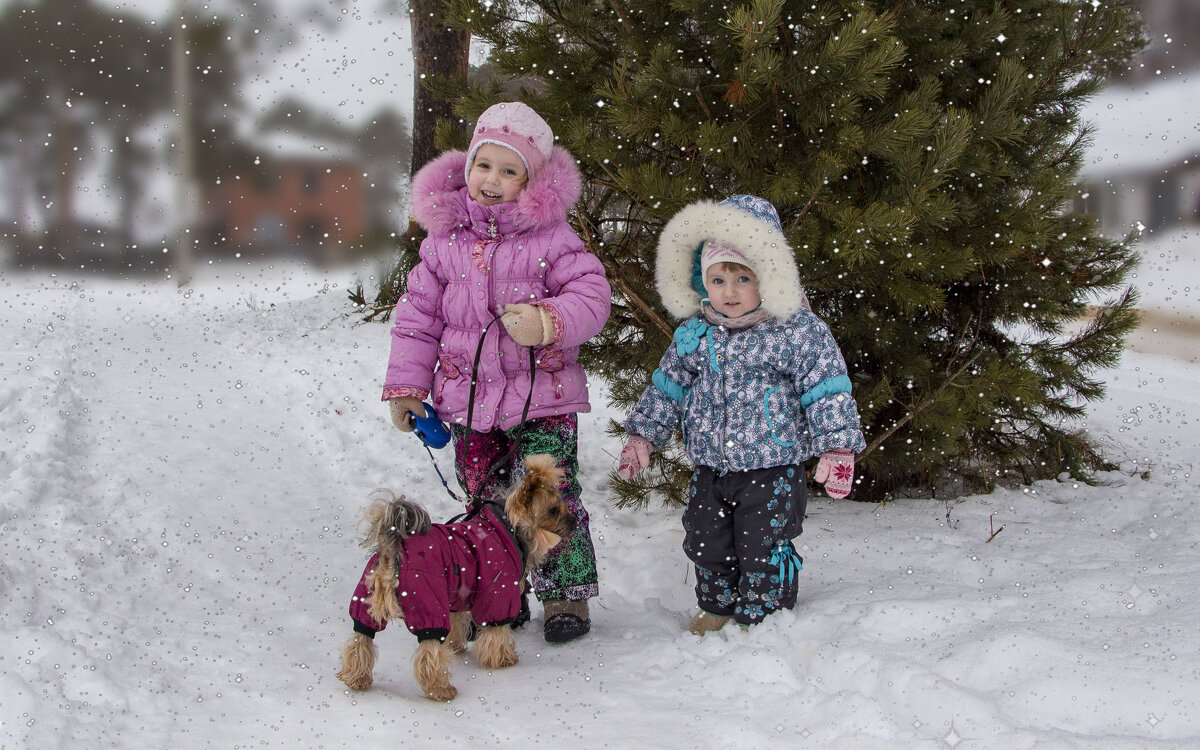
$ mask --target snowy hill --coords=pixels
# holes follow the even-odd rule
[[[813,497],[800,547],[805,560],[799,606],[748,633],[732,629],[700,639],[684,631],[694,603],[677,511],[616,511],[606,500],[604,483],[620,446],[603,433],[610,413],[599,394],[581,426],[581,471],[602,571],[591,635],[561,647],[540,640],[541,612],[518,636],[521,664],[490,674],[468,657],[454,667],[459,699],[441,705],[420,699],[408,663],[416,642],[399,626],[381,635],[376,687],[351,695],[334,676],[338,649],[349,631],[346,606],[364,559],[354,524],[372,489],[389,486],[422,500],[437,518],[455,512],[419,443],[391,428],[378,394],[388,343],[388,327],[344,319],[349,271],[322,275],[299,267],[213,266],[189,292],[161,282],[0,273],[3,383],[0,390],[0,748],[409,748],[567,746],[583,748],[1179,748],[1200,746],[1200,609],[1196,447],[1200,442],[1200,365],[1149,351],[1129,353],[1088,422],[1121,467],[1092,487],[1070,479],[950,501],[905,501],[881,506]]]

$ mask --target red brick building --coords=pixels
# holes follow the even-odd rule
[[[223,177],[205,195],[204,222],[215,245],[236,252],[306,257],[322,262],[333,262],[345,256],[349,246],[359,242],[367,228],[367,199],[362,167],[347,160],[303,155],[260,158],[246,169]]]

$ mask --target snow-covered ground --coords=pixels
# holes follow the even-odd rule
[[[349,631],[346,607],[366,553],[357,547],[356,518],[372,490],[387,486],[421,499],[437,518],[455,511],[416,439],[393,430],[377,397],[389,339],[387,326],[344,319],[350,273],[228,264],[207,269],[188,292],[167,283],[0,272],[0,431],[0,748],[411,748],[557,746],[588,748],[1180,748],[1200,746],[1200,519],[1197,514],[1200,377],[1193,336],[1144,330],[1131,342],[1166,341],[1128,353],[1087,422],[1121,467],[1090,486],[1068,478],[946,502],[922,500],[879,505],[813,498],[801,545],[804,558],[800,605],[748,633],[734,628],[701,639],[684,632],[694,603],[677,510],[616,511],[603,487],[620,445],[603,433],[610,412],[599,393],[581,428],[582,475],[603,577],[589,637],[555,647],[540,639],[541,614],[518,634],[521,664],[495,673],[480,669],[469,655],[454,667],[457,701],[440,705],[420,698],[408,664],[415,642],[401,626],[381,634],[376,687],[353,695],[334,677],[338,650]],[[1194,299],[1199,275],[1170,263],[1155,293],[1179,283],[1171,300]]]

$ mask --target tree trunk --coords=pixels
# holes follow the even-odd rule
[[[443,5],[442,0],[409,0],[415,73],[413,119],[413,142],[410,174],[414,174],[437,155],[434,139],[437,120],[453,118],[453,102],[434,97],[421,83],[434,76],[467,76],[470,32],[450,29],[442,25]]]

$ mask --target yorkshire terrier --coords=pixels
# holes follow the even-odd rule
[[[522,582],[527,571],[538,566],[547,553],[575,530],[576,520],[562,501],[559,487],[564,474],[550,454],[538,454],[525,458],[526,475],[502,498],[486,501],[464,521],[435,525],[423,507],[402,497],[376,501],[366,510],[363,521],[368,530],[362,545],[373,552],[349,606],[355,631],[343,646],[338,678],[354,691],[371,687],[377,651],[373,636],[391,620],[402,619],[420,643],[413,659],[415,679],[427,699],[449,702],[458,694],[448,677],[452,657],[465,651],[472,624],[480,626],[473,650],[480,665],[486,669],[509,667],[519,661],[510,624],[520,611]]]

